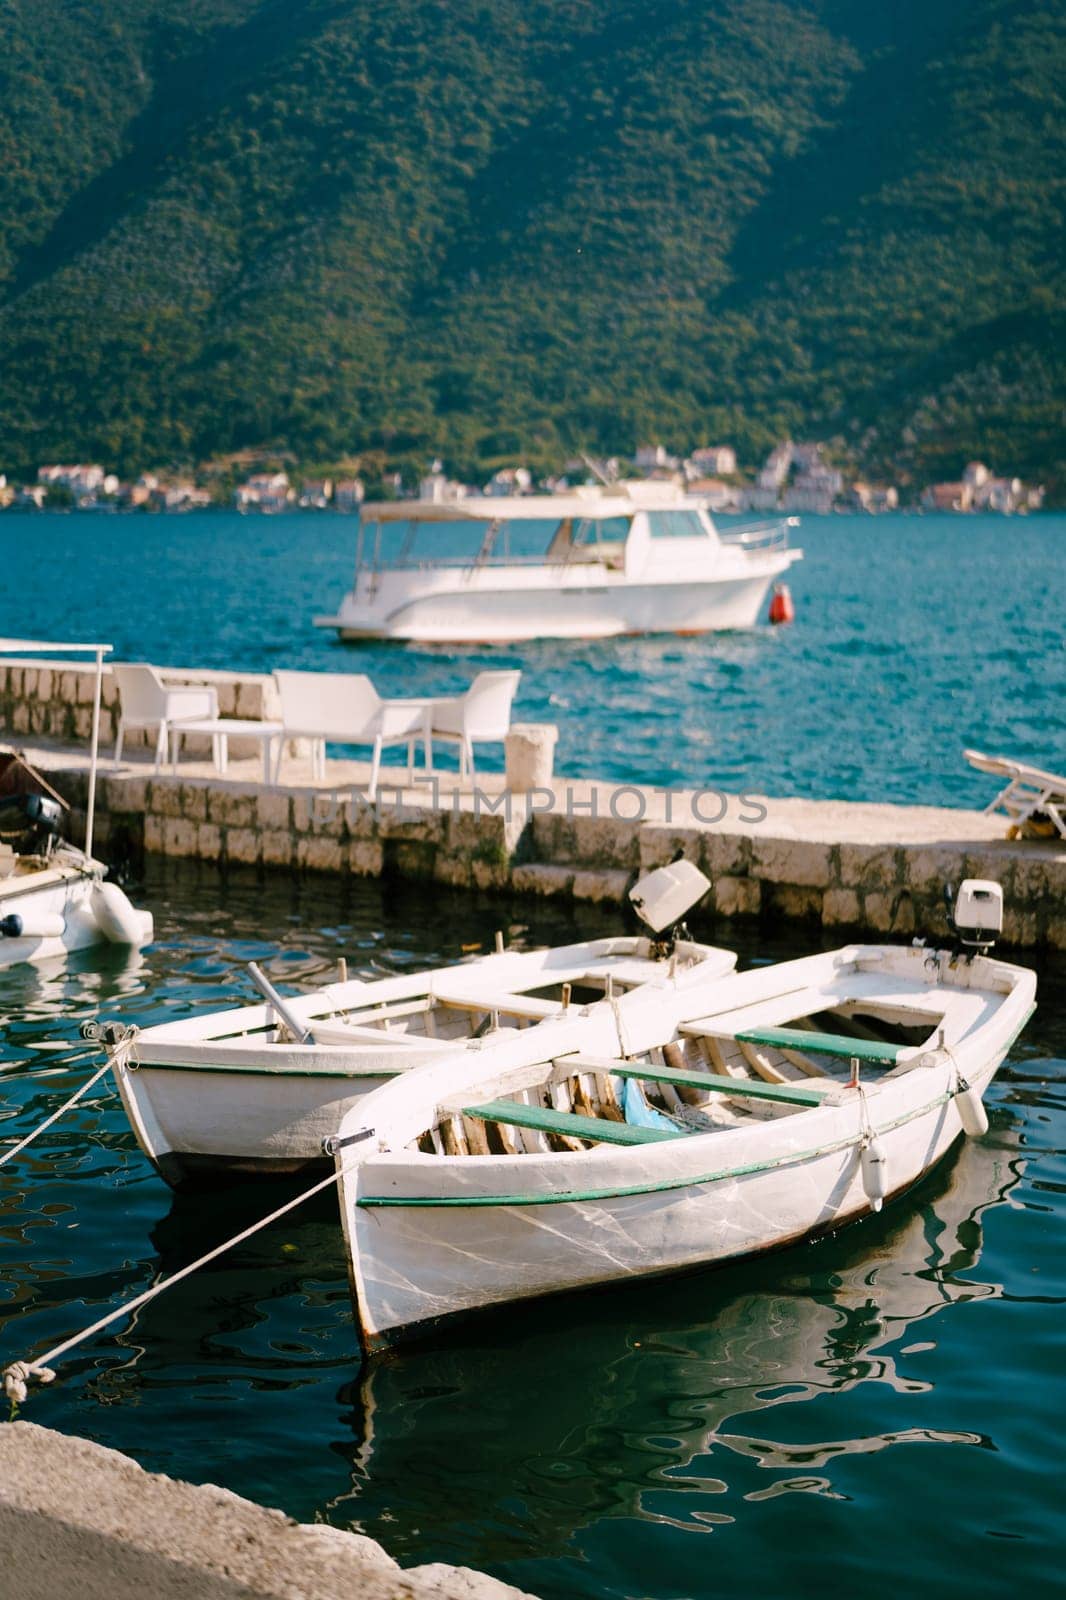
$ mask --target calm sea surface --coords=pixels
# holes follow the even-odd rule
[[[207,513],[168,517],[74,514],[0,517],[4,580],[0,603],[0,633],[112,640],[119,657],[172,665],[267,671],[281,665],[368,672],[384,693],[446,693],[464,686],[482,665],[519,666],[524,670],[516,715],[560,724],[557,770],[567,775],[750,790],[770,794],[983,805],[995,790],[960,759],[964,745],[1009,752],[1054,770],[1066,767],[1063,707],[1066,702],[1066,516],[805,518],[794,534],[807,556],[789,575],[798,613],[795,626],[695,639],[659,638],[466,650],[387,645],[343,646],[310,624],[313,614],[332,613],[352,578],[356,520],[313,512],[269,518]]]
[[[405,1565],[441,1560],[483,1568],[551,1600],[716,1600],[839,1590],[877,1600],[936,1593],[940,1600],[1051,1592],[1061,1579],[1061,1426],[1066,1014],[1062,968],[1041,973],[1040,1008],[989,1093],[990,1135],[956,1149],[922,1187],[869,1222],[756,1262],[636,1289],[586,1294],[472,1323],[437,1342],[361,1371],[334,1202],[328,1196],[279,1223],[61,1361],[59,1381],[30,1399],[29,1418],[125,1450],[150,1468],[221,1484],[289,1511],[374,1535]],[[147,1021],[252,996],[243,968],[254,957],[282,984],[323,981],[343,953],[361,974],[397,970],[487,947],[502,923],[517,943],[595,935],[610,919],[377,884],[269,883],[156,861],[138,892],[157,914],[157,943],[127,965],[117,952],[83,953],[64,968],[0,972],[0,1143],[31,1129],[95,1068],[77,1026],[96,1015]],[[142,1159],[108,1082],[0,1176],[0,1361],[44,1351],[274,1207],[292,1189],[258,1185],[175,1199]],[[767,941],[743,945],[744,964],[801,953]]]

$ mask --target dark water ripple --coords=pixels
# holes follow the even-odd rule
[[[991,1134],[961,1147],[917,1192],[857,1229],[756,1262],[656,1285],[591,1294],[485,1318],[449,1339],[360,1370],[334,1202],[324,1195],[61,1361],[60,1381],[30,1401],[32,1419],[124,1449],[150,1467],[223,1484],[292,1512],[373,1534],[405,1564],[441,1559],[485,1568],[550,1599],[798,1594],[852,1584],[871,1600],[896,1600],[899,1590],[950,1597],[1050,1592],[1059,1575],[1058,1403],[1061,1392],[1062,1217],[1066,1187],[1066,1018],[1061,967],[1041,973],[1040,1009],[991,1093]],[[322,982],[342,953],[361,971],[388,971],[488,947],[502,919],[514,937],[556,941],[605,931],[602,914],[542,911],[526,934],[523,909],[400,886],[276,885],[157,864],[146,892],[158,915],[159,943],[127,965],[113,954],[81,955],[64,970],[0,972],[0,1141],[23,1134],[94,1070],[76,1030],[92,1014],[146,1021],[161,1003],[185,1013],[250,996],[243,968],[253,954],[281,981]],[[292,1190],[270,1183],[175,1200],[140,1158],[112,1090],[103,1087],[0,1178],[0,1352],[4,1360],[54,1344],[271,1209]],[[801,952],[766,940],[741,952],[748,963]]]

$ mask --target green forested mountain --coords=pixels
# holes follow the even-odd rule
[[[972,455],[1066,489],[1063,354],[1064,11],[1047,0],[389,0],[0,0],[0,468],[23,472],[45,459],[93,456],[128,471],[248,447],[285,446],[306,463],[376,450],[413,464],[437,453],[462,472],[520,456],[546,466],[581,448],[620,451],[652,437],[674,447],[731,440],[749,463],[781,434],[832,439],[842,459],[893,476],[949,477]]]

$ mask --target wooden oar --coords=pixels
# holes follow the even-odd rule
[[[248,966],[248,972],[254,984],[264,998],[274,1009],[298,1044],[314,1045],[316,1041],[311,1027],[301,1022],[290,1009],[286,1001],[277,991],[256,963],[250,962]]]

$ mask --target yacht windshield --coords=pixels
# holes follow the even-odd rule
[[[543,561],[560,525],[557,519],[532,519],[495,524],[490,519],[473,521],[431,521],[413,519],[408,521],[370,522],[362,530],[361,564],[379,567],[466,566],[480,560],[494,563]]]
[[[707,532],[697,511],[688,509],[650,512],[648,518],[650,537],[655,538],[707,538]]]

